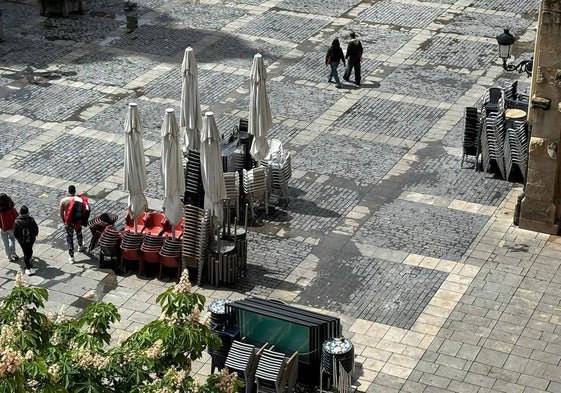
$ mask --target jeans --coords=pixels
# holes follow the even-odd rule
[[[340,63],[341,62],[332,62],[331,65],[331,71],[329,77],[329,81],[331,81],[331,78],[334,78],[337,85],[341,85],[339,84],[341,83],[338,75],[338,67]]]
[[[2,229],[1,234],[2,240],[4,245],[4,249],[6,253],[8,260],[10,260],[15,257],[16,257],[15,240],[14,234],[13,230],[10,230],[4,231]]]
[[[74,232],[75,230],[76,234],[77,242],[79,247],[82,247],[83,243],[82,227],[80,222],[75,224],[69,224],[65,225],[66,235],[66,242],[69,254],[72,258],[74,255],[74,241],[73,243]]]
[[[350,76],[354,68],[355,82],[358,85],[360,85],[361,79],[361,65],[360,58],[356,58],[356,59],[349,58],[347,64],[347,66],[346,70],[344,74],[344,80],[349,81]]]

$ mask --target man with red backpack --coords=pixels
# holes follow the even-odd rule
[[[87,196],[81,195],[76,195],[76,189],[74,185],[70,185],[68,188],[68,192],[70,196],[63,198],[60,203],[60,216],[65,226],[66,235],[66,239],[69,255],[68,259],[70,263],[74,263],[74,244],[73,240],[75,231],[78,245],[79,251],[83,252],[87,249],[83,245],[82,225],[87,225],[88,220],[90,213],[90,209]]]

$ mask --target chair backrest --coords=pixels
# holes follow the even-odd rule
[[[234,340],[231,346],[226,359],[225,366],[234,371],[239,371],[245,374],[248,372],[248,367],[251,367],[254,358],[256,353],[253,345]]]
[[[489,89],[489,102],[494,103],[498,103],[501,98],[503,98],[504,93],[503,89],[495,87],[493,87]]]
[[[259,379],[270,382],[274,382],[279,387],[284,375],[284,370],[287,359],[284,353],[276,352],[271,350],[265,349],[260,357],[256,372],[256,378]]]

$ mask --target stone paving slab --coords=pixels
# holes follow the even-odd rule
[[[122,228],[128,195],[122,191],[122,125],[128,102],[137,101],[141,113],[149,179],[148,206],[159,209],[163,192],[159,169],[159,132],[165,107],[179,108],[180,63],[186,46],[195,48],[204,110],[214,109],[221,133],[228,133],[248,111],[248,74],[254,52],[262,52],[269,72],[268,91],[275,124],[269,135],[279,139],[294,156],[288,206],[255,206],[261,224],[248,229],[248,275],[231,287],[194,287],[210,301],[219,298],[241,299],[249,295],[273,298],[342,318],[343,334],[355,344],[355,383],[360,392],[556,392],[561,385],[560,240],[512,227],[512,210],[521,187],[460,166],[463,107],[475,105],[485,89],[504,76],[498,65],[493,29],[510,19],[519,35],[534,24],[538,1],[404,0],[369,2],[347,1],[238,0],[225,3],[211,0],[183,3],[178,0],[138,0],[139,28],[127,31],[122,0],[89,0],[85,14],[61,18],[41,18],[33,0],[5,1],[5,40],[0,46],[0,119],[1,135],[0,190],[10,193],[19,205],[28,204],[42,228],[34,253],[38,272],[28,282],[51,288],[50,311],[64,306],[74,316],[95,300],[114,301],[124,318],[113,328],[115,342],[160,314],[154,298],[173,283],[173,271],[160,282],[153,274],[140,278],[134,270],[120,276],[98,266],[98,251],[77,254],[75,264],[68,264],[57,206],[70,182],[89,195],[95,213],[118,212],[117,227]],[[323,56],[336,35],[345,49],[349,29],[356,30],[365,48],[364,87],[337,90],[324,79]],[[8,292],[21,265],[0,259],[0,296]],[[211,372],[208,354],[192,365],[197,377]],[[533,40],[529,30],[524,42]]]

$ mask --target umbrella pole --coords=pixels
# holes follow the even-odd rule
[[[228,231],[227,232],[229,237],[231,235],[231,231],[230,216],[230,198],[227,198],[227,215],[226,213],[227,219],[227,227]]]
[[[247,234],[248,217],[248,205],[246,202],[245,218],[245,228],[244,228]]]
[[[138,233],[137,230],[137,218],[132,219],[134,220],[134,234],[136,235]]]

